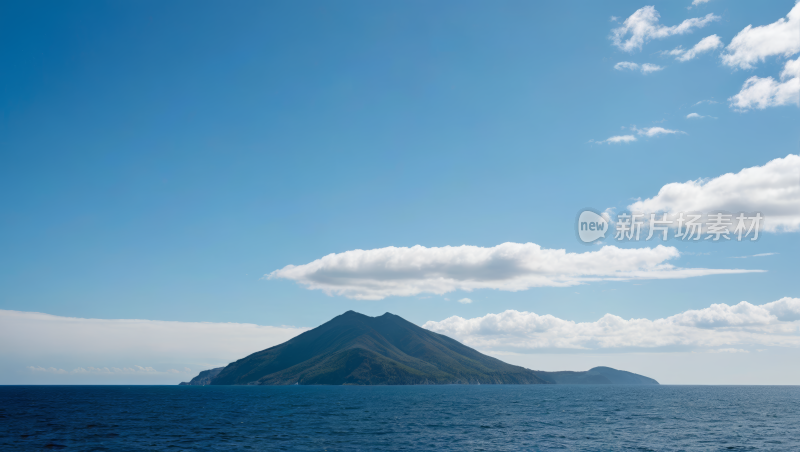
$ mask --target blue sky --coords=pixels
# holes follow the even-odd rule
[[[608,312],[623,318],[663,318],[716,303],[760,305],[800,294],[797,279],[798,232],[765,232],[756,243],[668,243],[682,254],[669,262],[680,268],[759,269],[767,272],[637,281],[598,281],[570,287],[535,287],[515,292],[491,289],[358,300],[306,288],[293,280],[261,278],[285,266],[307,264],[328,254],[391,247],[496,246],[506,242],[531,243],[576,254],[599,250],[576,240],[574,218],[584,208],[625,210],[635,200],[655,197],[664,185],[735,173],[799,152],[797,104],[740,110],[730,104],[750,76],[777,78],[792,55],[768,56],[747,69],[723,63],[726,47],[747,25],[764,26],[783,19],[796,6],[793,0],[758,3],[713,0],[692,7],[686,2],[588,2],[583,4],[516,2],[343,2],[339,4],[280,2],[3,3],[0,15],[0,206],[0,309],[82,318],[244,323],[313,327],[349,309],[374,316],[390,311],[420,325],[456,315],[468,319],[509,310],[528,311],[578,322],[593,322]],[[609,35],[639,9],[653,4],[665,26],[713,14],[718,18],[687,33],[650,40],[630,53],[614,45]],[[724,45],[684,62],[662,52],[689,48],[714,33]],[[620,61],[662,66],[652,73],[614,69]],[[683,132],[649,137],[635,133],[651,126]],[[629,134],[639,137],[634,143],[598,144],[602,139]],[[619,244],[628,250],[653,244]]]

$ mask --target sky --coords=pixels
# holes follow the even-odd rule
[[[800,225],[800,7],[792,0],[753,3],[722,0],[557,3],[413,1],[401,2],[130,2],[4,2],[0,7],[0,282],[0,384],[173,384],[281,342],[351,309],[372,316],[390,312],[506,361],[539,370],[585,370],[598,364],[616,367],[675,384],[800,384],[800,285],[797,281]],[[620,213],[719,212],[763,214],[758,240],[614,240]],[[576,219],[586,208],[606,216],[612,232],[592,244],[579,240]]]

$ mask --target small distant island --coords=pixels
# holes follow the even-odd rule
[[[250,355],[224,367],[202,371],[197,377],[180,385],[382,385],[473,384],[659,384],[656,380],[636,374],[607,367],[597,367],[585,372],[552,372],[536,371],[509,364],[481,353],[449,337],[429,331],[390,313],[373,318],[353,311],[348,311],[318,327],[303,333],[284,343]]]

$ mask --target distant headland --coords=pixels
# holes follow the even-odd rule
[[[639,375],[606,367],[597,367],[585,372],[552,372],[536,371],[509,364],[481,353],[449,337],[426,330],[390,313],[373,318],[353,311],[349,311],[284,343],[250,355],[226,366],[203,371],[189,382],[179,383],[185,385],[399,385],[452,384],[659,384],[655,380]]]

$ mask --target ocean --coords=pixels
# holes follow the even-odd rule
[[[149,451],[206,451],[210,450],[375,451],[403,450],[422,451],[619,451],[800,450],[800,387],[758,386],[598,386],[537,385],[473,386],[436,386],[0,386],[0,450]]]

